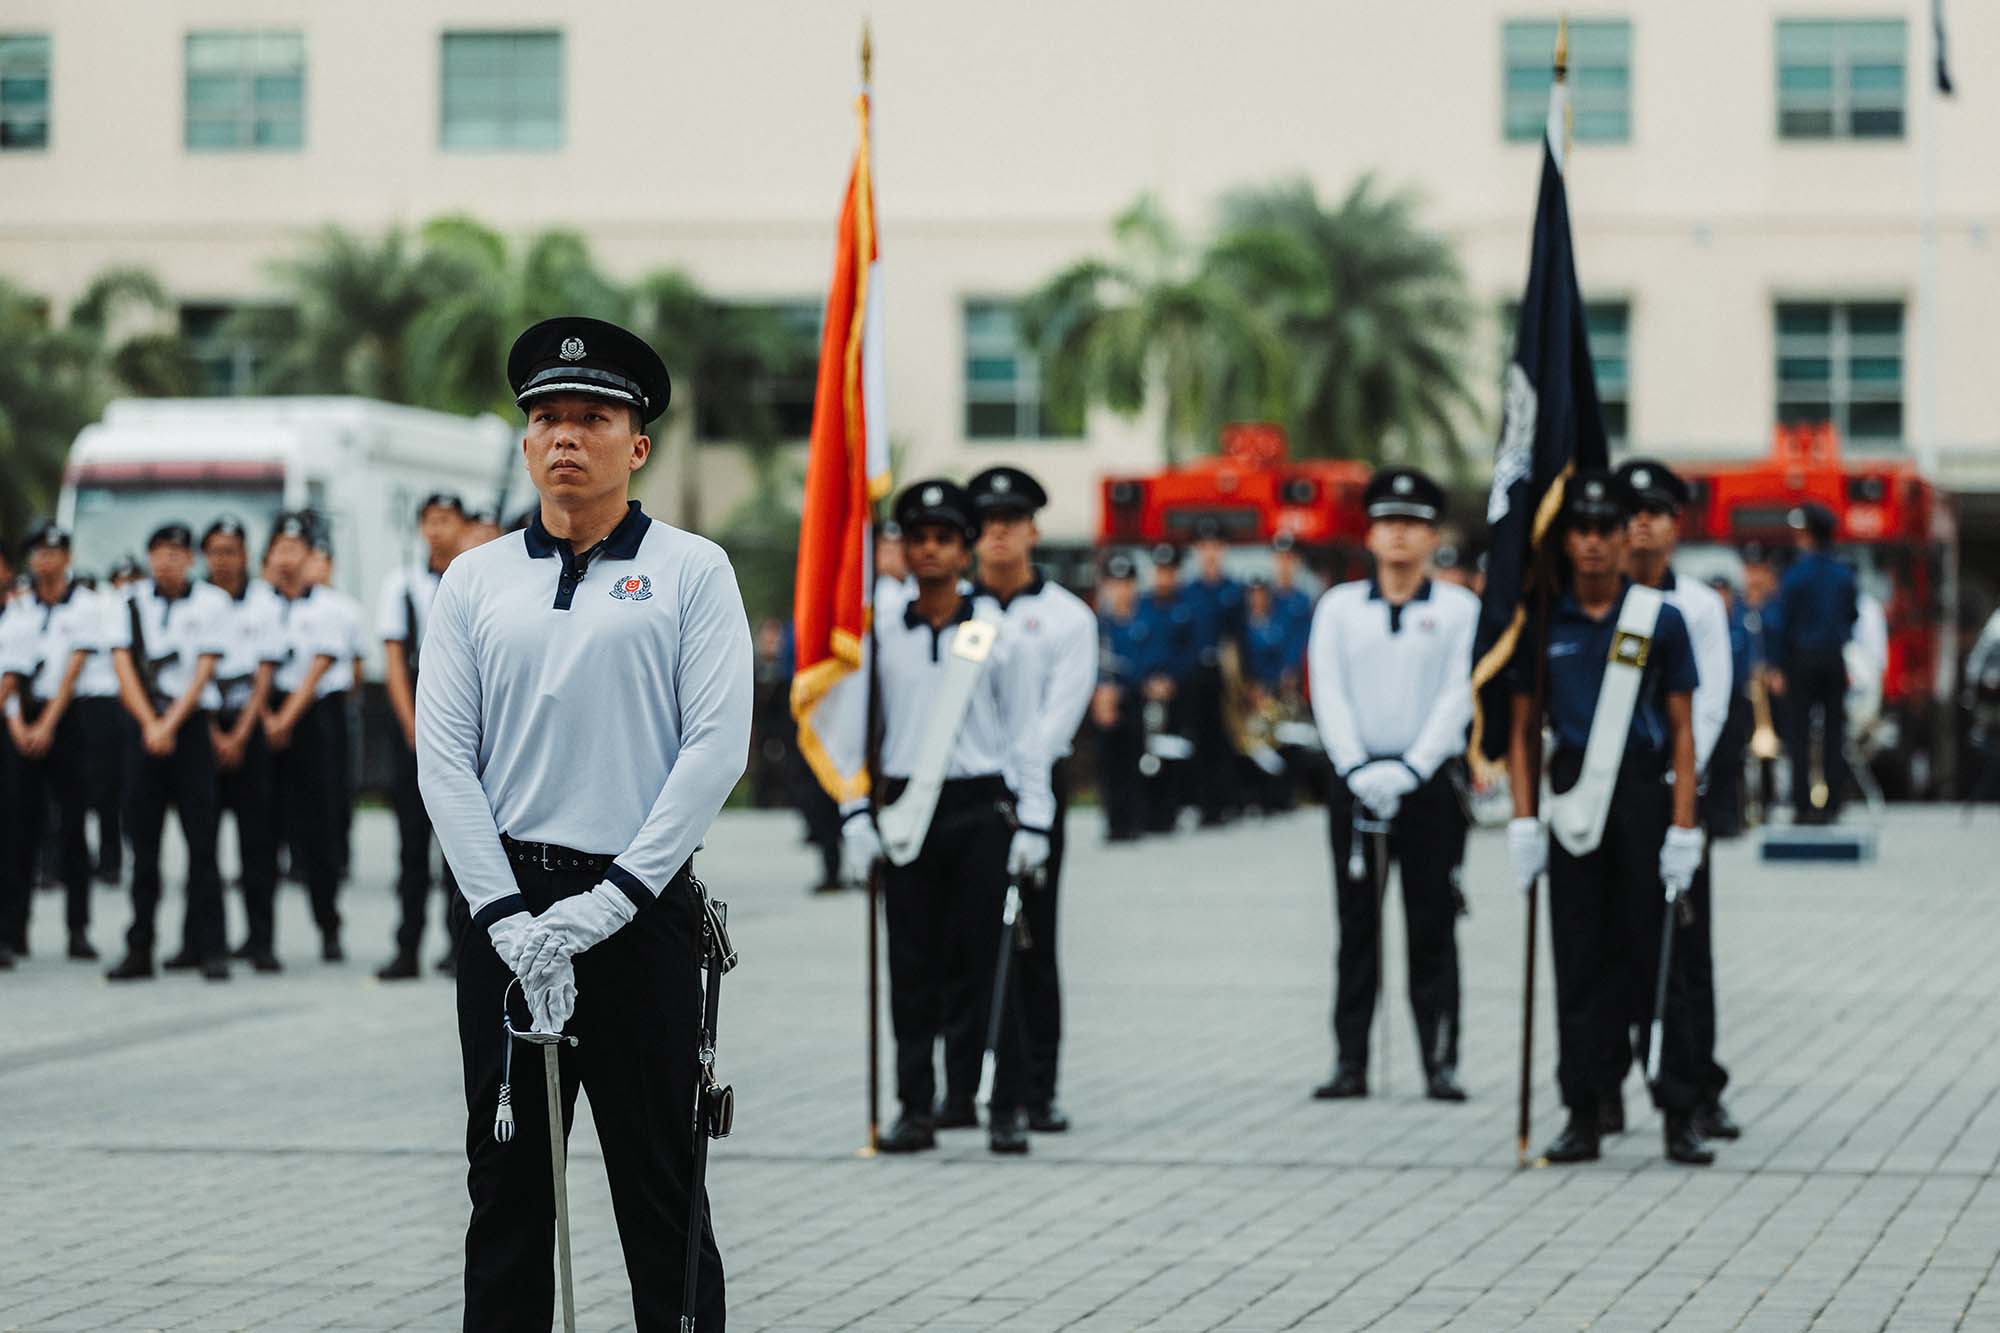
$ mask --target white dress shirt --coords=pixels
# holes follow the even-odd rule
[[[280,695],[288,695],[301,687],[315,659],[324,655],[335,663],[350,647],[337,611],[321,589],[309,588],[299,598],[287,598],[267,583],[254,584],[251,593],[277,627],[280,651],[272,687]],[[328,682],[334,671],[330,666],[315,687],[315,698],[324,698],[336,688]]]
[[[106,621],[104,598],[72,581],[55,603],[44,603],[33,590],[14,599],[8,613],[26,616],[26,646],[22,654],[30,694],[44,702],[55,699],[75,651],[96,654],[103,652]]]
[[[406,652],[413,657],[420,655],[428,635],[428,623],[433,603],[442,575],[432,570],[427,561],[392,569],[384,578],[378,598],[376,635],[382,643],[404,643]],[[414,619],[415,643],[408,643]]]
[[[257,584],[247,583],[241,598],[211,584],[224,599],[221,615],[223,645],[215,673],[223,708],[234,711],[246,707],[251,699],[256,671],[266,662],[275,666],[284,659],[284,646],[275,617],[276,609],[272,598],[253,596]]]
[[[124,589],[112,588],[107,584],[93,594],[99,605],[104,627],[100,639],[105,646],[91,653],[78,676],[75,692],[77,698],[117,698],[121,691],[110,650],[111,636],[127,615],[127,603],[136,584],[128,584]]]
[[[1685,621],[1699,678],[1692,696],[1691,709],[1697,773],[1705,772],[1714,748],[1727,721],[1734,685],[1727,610],[1719,593],[1701,581],[1678,577],[1670,569],[1661,587],[1667,602],[1677,608]]]
[[[430,818],[476,921],[483,926],[522,908],[500,835],[616,857],[605,877],[641,906],[657,896],[689,860],[747,764],[753,690],[752,643],[739,589],[727,557],[713,542],[647,517],[633,501],[626,519],[581,563],[534,518],[529,528],[467,551],[448,567],[433,602],[416,697],[416,743],[420,786]]]
[[[178,597],[168,598],[148,578],[130,586],[118,601],[118,613],[107,624],[106,647],[134,651],[132,624],[135,611],[147,661],[135,664],[144,680],[150,670],[154,700],[177,701],[191,684],[200,658],[211,655],[219,661],[227,645],[231,603],[227,595],[209,583],[190,582]],[[199,708],[211,710],[221,708],[222,694],[213,676],[195,701]]]
[[[322,680],[322,693],[341,693],[352,689],[356,682],[355,662],[367,652],[368,645],[365,631],[365,614],[359,602],[343,591],[329,585],[315,588],[315,596],[325,599],[338,626],[338,633],[342,646]]]
[[[1427,578],[1408,602],[1394,608],[1383,598],[1373,578],[1340,584],[1322,595],[1312,618],[1307,655],[1311,703],[1326,751],[1341,776],[1374,759],[1401,759],[1424,781],[1446,760],[1463,751],[1472,714],[1470,674],[1480,599],[1459,585]]]
[[[1038,715],[1042,748],[1052,764],[1069,755],[1097,682],[1099,649],[1096,616],[1083,601],[1037,571],[1031,583],[1007,600],[983,586],[978,592],[1001,606],[1006,633],[1025,641],[1036,664],[1038,676]]]
[[[982,598],[1000,626],[954,742],[945,776],[949,780],[1000,775],[1014,796],[1021,826],[1047,833],[1054,816],[1050,756],[1044,748],[1039,666],[1026,639],[1009,631],[998,603]],[[937,631],[918,614],[916,598],[910,598],[897,616],[877,616],[875,635],[884,730],[881,765],[885,778],[909,779],[960,624],[974,618],[975,598],[962,593],[953,618]],[[843,812],[863,805],[854,801]]]

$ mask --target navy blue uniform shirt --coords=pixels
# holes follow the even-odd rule
[[[1582,750],[1586,745],[1616,627],[1631,581],[1623,579],[1619,600],[1599,619],[1584,613],[1572,592],[1566,590],[1550,611],[1547,694],[1548,719],[1558,750]],[[1692,694],[1699,678],[1685,622],[1676,607],[1662,603],[1631,721],[1626,753],[1670,760],[1665,696],[1672,693]],[[1514,689],[1517,694],[1533,694],[1532,652],[1516,651]]]
[[[1729,614],[1729,637],[1732,666],[1732,695],[1741,695],[1746,692],[1752,664],[1753,635],[1749,622],[1750,614],[1740,600],[1732,603]]]
[[[1101,682],[1123,686],[1137,685],[1154,672],[1155,637],[1152,626],[1136,607],[1131,617],[1120,619],[1107,610],[1098,613],[1100,656],[1099,678]]]
[[[1292,627],[1275,612],[1262,620],[1246,619],[1244,637],[1244,662],[1246,675],[1254,682],[1273,692],[1277,691],[1285,673],[1298,670],[1298,658],[1291,653],[1293,638]]]
[[[1166,676],[1178,682],[1186,679],[1199,663],[1202,647],[1198,634],[1198,612],[1186,589],[1182,588],[1170,599],[1161,599],[1152,591],[1141,596],[1138,617],[1148,624],[1153,644],[1148,673]]]
[[[1782,670],[1803,652],[1843,648],[1852,636],[1858,613],[1858,588],[1854,572],[1820,551],[1804,552],[1782,576],[1777,599],[1779,615],[1775,658]]]
[[[1288,668],[1296,670],[1304,658],[1309,638],[1315,603],[1313,597],[1298,587],[1280,588],[1275,586],[1272,590],[1272,617],[1286,626],[1287,640],[1285,655]]]
[[[1221,642],[1241,638],[1245,615],[1245,599],[1243,585],[1225,576],[1211,584],[1198,577],[1181,583],[1180,598],[1188,603],[1194,615],[1195,640],[1201,664],[1212,665],[1216,662]]]

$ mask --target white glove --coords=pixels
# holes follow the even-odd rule
[[[1536,816],[1524,816],[1510,820],[1507,829],[1509,857],[1514,871],[1518,889],[1525,894],[1530,891],[1534,882],[1546,869],[1548,854],[1548,836],[1543,824]]]
[[[1013,834],[1008,855],[1008,874],[1018,880],[1030,876],[1045,867],[1050,855],[1050,844],[1047,835],[1023,827]]]
[[[1360,766],[1348,776],[1347,785],[1356,798],[1380,819],[1392,819],[1399,808],[1401,798],[1415,790],[1419,783],[1410,768],[1398,760],[1377,760]]]
[[[840,872],[842,882],[856,886],[865,884],[875,861],[883,855],[879,835],[872,820],[864,810],[849,817],[843,826]]]
[[[608,883],[601,883],[587,892],[559,900],[532,921],[514,969],[527,987],[544,986],[569,959],[599,943],[630,922],[638,910],[622,890]]]
[[[516,970],[522,946],[535,919],[529,912],[522,910],[493,922],[488,928],[489,936],[500,959],[511,970]]]
[[[1702,861],[1706,838],[1701,828],[1672,826],[1667,831],[1659,856],[1659,869],[1668,901],[1675,901],[1689,889]]]
[[[532,1021],[532,1031],[559,1034],[574,1013],[576,998],[574,966],[568,958],[563,958],[544,982],[523,985]]]

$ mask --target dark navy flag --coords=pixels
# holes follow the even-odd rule
[[[1576,276],[1560,150],[1564,120],[1564,88],[1558,83],[1552,93],[1527,283],[1515,330],[1512,359],[1506,370],[1503,415],[1488,506],[1491,547],[1474,654],[1475,715],[1472,733],[1473,760],[1496,760],[1505,754],[1509,729],[1510,659],[1527,634],[1533,591],[1544,555],[1544,539],[1561,504],[1563,479],[1574,468],[1607,466],[1608,450],[1587,339],[1584,308]]]

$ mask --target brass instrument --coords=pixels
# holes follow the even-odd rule
[[[1754,721],[1754,729],[1749,745],[1751,756],[1760,761],[1773,761],[1779,757],[1781,746],[1773,721],[1767,684],[1764,671],[1752,671],[1750,682],[1750,697]]]

